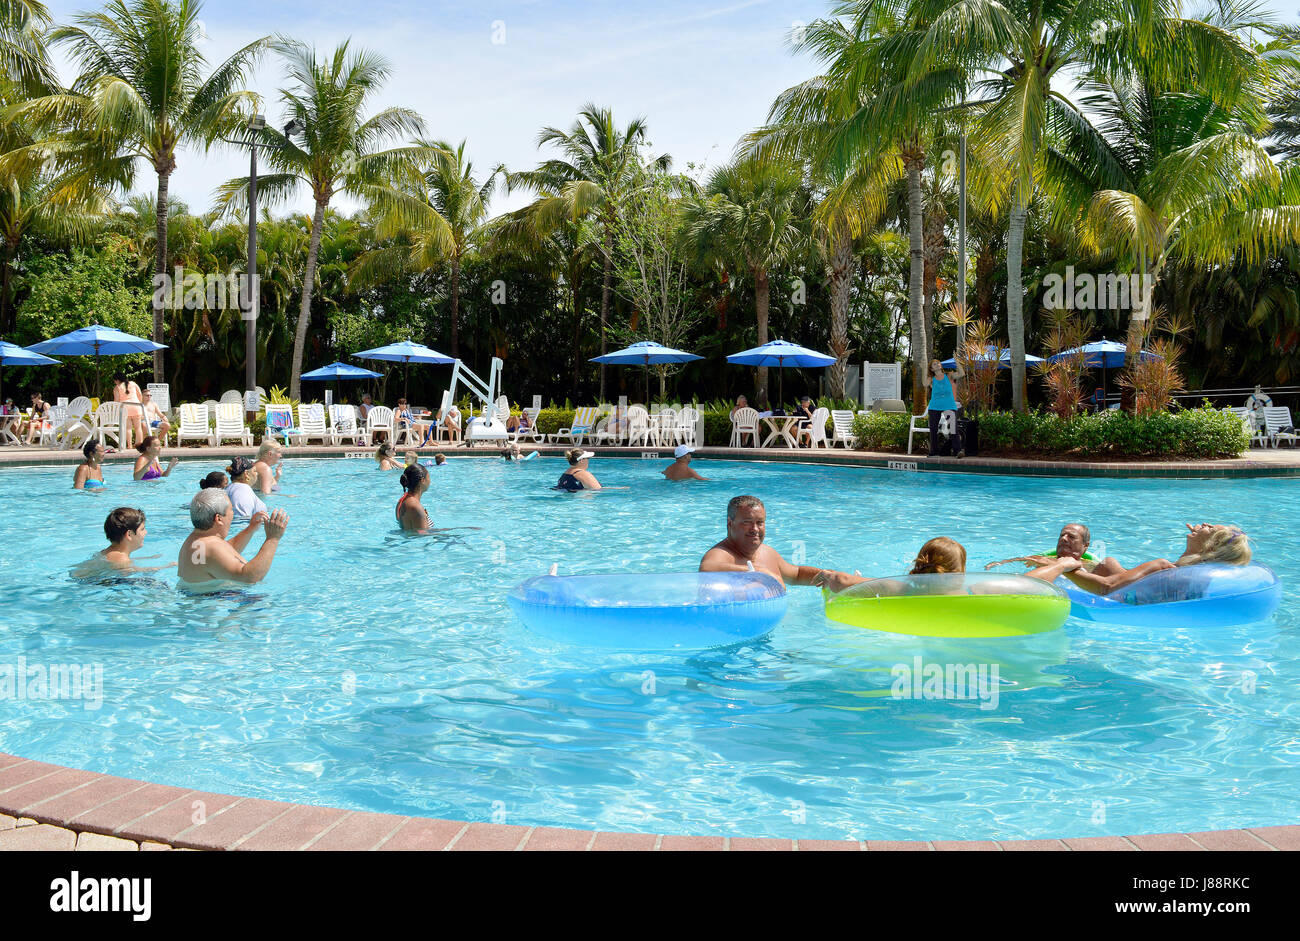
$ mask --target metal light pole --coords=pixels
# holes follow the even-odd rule
[[[967,317],[966,300],[967,251],[966,246],[967,223],[966,214],[967,209],[966,192],[967,158],[967,137],[963,127],[960,149],[959,184],[960,201],[959,206],[959,231],[958,235],[959,247],[958,301],[963,317]],[[959,328],[958,347],[963,349],[965,340],[965,324]]]

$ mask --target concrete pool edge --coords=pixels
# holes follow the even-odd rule
[[[1121,462],[1026,460],[989,457],[951,458],[826,448],[791,450],[787,449],[700,447],[695,454],[698,458],[815,465],[854,466],[905,472],[935,472],[986,475],[1057,477],[1228,479],[1300,477],[1300,449],[1254,449],[1245,457],[1206,461],[1143,461]],[[0,465],[24,466],[80,463],[81,452],[25,448],[0,448]],[[178,457],[185,461],[227,461],[236,454],[254,455],[257,448],[237,447],[167,447],[162,453],[164,458]],[[584,445],[601,457],[672,459],[672,447],[630,447],[598,445]],[[339,458],[371,451],[355,446],[296,445],[286,449],[287,457]],[[443,447],[449,458],[469,457],[498,459],[497,448]],[[548,456],[560,456],[568,446],[523,444],[524,451],[537,450]],[[111,454],[105,463],[115,464],[136,458],[135,451]],[[439,448],[421,448],[421,457],[428,457]]]
[[[1028,840],[949,841],[844,840],[730,837],[574,830],[558,827],[483,823],[383,814],[212,793],[67,768],[0,752],[0,850],[313,850],[365,851],[394,850],[600,851],[605,850],[674,851],[684,850],[861,851],[903,850],[940,851],[1277,851],[1300,850],[1300,826],[1258,827],[1216,831]]]

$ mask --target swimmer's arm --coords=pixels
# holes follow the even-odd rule
[[[248,561],[228,543],[217,543],[220,547],[214,551],[208,562],[209,573],[217,577],[250,584],[260,582],[268,573],[279,539],[268,537],[254,558]]]
[[[1076,584],[1096,594],[1107,594],[1127,586],[1148,575],[1175,567],[1172,563],[1164,559],[1158,559],[1136,566],[1131,569],[1108,576],[1100,575],[1081,568],[1070,574],[1071,580]]]
[[[84,490],[86,480],[88,477],[88,471],[83,467],[78,467],[74,475],[74,481],[73,488],[79,490]]]
[[[707,482],[709,478],[706,478],[697,473],[694,469],[688,468],[691,474],[692,478],[698,480]]]
[[[241,557],[256,530],[265,522],[269,515],[264,512],[260,511],[254,513],[246,527],[240,532],[226,541]]]
[[[169,476],[173,469],[180,463],[180,459],[176,457],[173,457],[168,464],[165,470],[162,471],[161,476],[165,477]]]
[[[836,592],[868,580],[863,577],[834,570],[807,566],[794,566],[782,559],[782,575],[788,582],[798,585],[814,587],[824,587]],[[788,570],[793,571],[793,575],[786,574]]]
[[[133,472],[134,480],[139,481],[142,479],[144,473],[148,471],[150,464],[147,460],[142,467],[140,462],[137,461]]]
[[[1071,557],[1065,557],[1054,560],[1047,564],[1038,567],[1026,573],[1027,576],[1049,582],[1053,582],[1061,575],[1074,572],[1082,567],[1082,561]]]
[[[586,490],[601,490],[601,486],[594,476],[588,471],[581,471],[574,475],[583,485]]]

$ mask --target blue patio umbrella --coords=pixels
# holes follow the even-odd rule
[[[404,390],[403,397],[405,397],[409,386],[409,365],[413,362],[417,363],[449,365],[455,363],[457,359],[445,355],[424,345],[408,340],[352,354],[355,358],[397,362],[403,363],[405,367]]]
[[[704,357],[667,347],[653,341],[641,341],[621,350],[592,358],[590,362],[615,365],[641,365],[645,366],[646,402],[650,400],[648,365],[681,363],[699,360]]]
[[[165,344],[158,344],[150,340],[135,336],[113,328],[94,324],[61,336],[32,345],[29,349],[37,353],[70,356],[94,356],[96,374],[94,391],[97,398],[99,393],[100,373],[99,357],[107,355],[127,355],[137,353],[148,353],[167,348]]]
[[[1011,369],[1011,353],[1009,349],[1003,349],[1001,354],[998,358],[999,369]],[[990,362],[993,358],[994,348],[986,346],[985,353],[975,358],[979,362]],[[956,369],[956,358],[951,358],[942,362],[943,368],[947,370]],[[1027,365],[1032,365],[1043,362],[1042,358],[1026,354],[1025,359]]]
[[[774,340],[762,346],[727,356],[727,362],[734,364],[783,368],[800,367],[827,367],[836,361],[834,357],[814,351],[784,340]]]
[[[349,379],[379,378],[381,374],[364,368],[340,362],[336,362],[301,375],[300,380],[323,381]],[[336,393],[338,391],[336,382]]]
[[[1127,347],[1124,343],[1102,339],[1057,354],[1047,359],[1052,364],[1069,357],[1083,353],[1085,357],[1084,363],[1087,368],[1101,368],[1103,372],[1103,399],[1106,394],[1107,370],[1114,368],[1122,368],[1126,361]],[[1161,358],[1157,353],[1142,349],[1138,354],[1138,362],[1146,362]]]
[[[3,402],[3,371],[2,367],[7,365],[30,366],[60,365],[59,361],[6,341],[0,341],[0,402]]]

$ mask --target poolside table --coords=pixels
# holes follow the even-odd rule
[[[799,423],[801,416],[795,415],[793,416],[769,416],[759,418],[760,422],[767,423],[772,430],[762,442],[762,447],[769,447],[776,439],[780,438],[785,442],[785,446],[792,449],[797,448],[797,443],[792,433]]]

